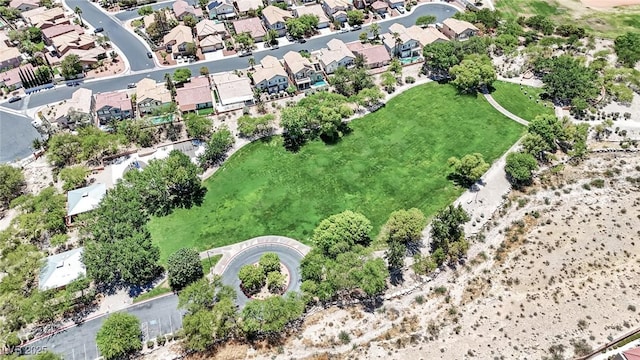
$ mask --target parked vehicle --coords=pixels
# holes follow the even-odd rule
[[[74,87],[78,86],[81,84],[77,81],[71,81],[73,82],[69,82],[68,81],[67,86]]]
[[[250,56],[252,55],[252,51],[242,51],[241,53],[240,51],[239,57],[243,57]]]
[[[279,45],[277,44],[274,44],[274,46],[273,44],[271,48],[272,50],[279,49]]]
[[[405,6],[398,6],[397,9],[400,14],[404,14],[406,11],[407,10],[403,7]]]
[[[129,83],[127,86],[127,88],[134,88],[136,87],[136,83]]]
[[[355,25],[351,27],[351,31],[356,31],[361,29],[361,25]]]
[[[303,49],[299,51],[299,55],[300,54],[304,56],[309,56],[310,54],[310,52],[308,50],[304,49]]]
[[[304,38],[299,38],[298,41],[300,43],[306,43],[306,39]]]
[[[15,96],[11,97],[8,101],[10,103],[16,102],[21,100],[21,97],[19,96]]]
[[[96,34],[104,31],[103,27],[99,27],[95,29],[94,32]]]
[[[350,30],[349,29],[345,27],[346,28],[341,28],[339,31],[339,33],[348,33]]]
[[[153,56],[151,52],[147,52],[147,57],[151,59]]]
[[[286,33],[286,39],[292,42],[295,40],[291,35],[290,33]]]

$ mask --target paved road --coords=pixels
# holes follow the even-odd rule
[[[28,346],[39,347],[44,347],[53,352],[61,355],[67,360],[80,359],[97,359],[98,353],[95,338],[98,331],[107,316],[102,316],[66,330],[44,339],[28,344]],[[123,311],[135,315],[140,319],[145,340],[155,338],[157,335],[171,333],[182,326],[183,311],[177,310],[178,296],[170,295],[149,302],[133,306]]]
[[[94,81],[88,81],[82,84],[82,88],[87,88],[97,92],[111,91],[126,88],[126,84],[138,81],[146,77],[163,82],[165,73],[174,71],[176,69],[153,69],[155,70],[142,71],[135,74],[108,79],[98,79]],[[325,47],[327,42],[332,38],[338,38],[346,42],[358,41],[359,31],[342,34],[334,34],[310,39],[304,44],[297,43],[281,47],[275,50],[254,51],[254,58],[258,62],[267,55],[272,55],[281,59],[287,51],[299,51],[303,49],[312,51]],[[380,23],[381,33],[387,32],[390,24],[401,23],[407,26],[413,25],[419,16],[427,14],[433,14],[439,22],[453,15],[457,10],[447,5],[439,3],[429,3],[418,7],[413,13],[406,17],[388,20]],[[198,74],[201,66],[207,66],[211,73],[236,70],[248,67],[248,58],[242,58],[233,56],[218,60],[202,61],[181,67],[189,68],[193,74]],[[76,88],[64,87],[54,89],[36,93],[30,96],[30,107],[35,107],[69,98]],[[122,43],[110,36],[123,51],[127,54],[126,44]],[[20,109],[20,103],[4,104],[7,108]],[[83,4],[101,14],[102,18],[107,18],[92,5]],[[141,49],[140,53],[146,62],[146,50]],[[69,0],[68,4],[80,3],[80,0]],[[141,47],[140,43],[136,40],[132,45]],[[132,70],[136,69],[131,62]],[[130,58],[130,62],[135,60]]]
[[[83,20],[95,28],[102,27],[105,31],[105,33],[116,46],[122,51],[129,62],[132,71],[136,71],[148,69],[153,69],[155,66],[154,62],[146,56],[147,49],[143,43],[138,38],[128,31],[118,22],[98,9],[96,4],[85,0],[65,0],[66,5],[72,9],[78,6],[82,11],[82,16]],[[126,86],[126,83],[121,83],[122,86]]]
[[[122,11],[115,14],[115,17],[119,20],[124,22],[130,20],[141,17],[137,12],[138,8],[134,10],[126,11]],[[168,1],[164,2],[149,4],[152,8],[154,10],[165,8],[172,8],[172,6],[175,1]],[[198,4],[196,0],[187,0],[187,2],[194,6]]]
[[[260,256],[266,252],[273,252],[277,254],[282,262],[287,268],[290,274],[290,281],[286,291],[295,291],[299,290],[301,278],[299,272],[299,265],[303,255],[289,247],[278,244],[261,244],[247,249],[238,254],[229,262],[222,275],[222,279],[223,283],[232,286],[236,291],[238,296],[237,303],[242,308],[249,299],[244,294],[240,289],[240,282],[238,275],[240,268],[245,265],[255,263],[259,261]]]
[[[0,163],[4,163],[22,159],[30,155],[33,150],[31,145],[33,140],[41,136],[31,124],[31,119],[25,116],[16,114],[11,112],[2,111],[0,107]]]

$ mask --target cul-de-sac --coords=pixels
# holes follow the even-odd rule
[[[0,359],[61,360],[169,359],[404,360],[467,359],[640,360],[640,0],[0,0]]]

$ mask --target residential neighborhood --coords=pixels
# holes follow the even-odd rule
[[[640,175],[640,36],[632,20],[640,0],[521,1],[415,0],[95,0],[0,0],[0,356],[59,359],[355,359],[524,358],[602,360],[635,360],[640,344],[640,314],[636,305],[640,259],[634,243],[639,225],[637,193]]]

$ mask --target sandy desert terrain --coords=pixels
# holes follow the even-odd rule
[[[580,0],[584,5],[596,9],[607,9],[620,6],[625,6],[640,5],[640,0]]]

